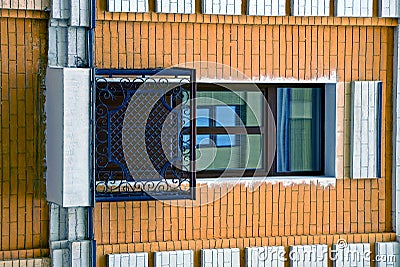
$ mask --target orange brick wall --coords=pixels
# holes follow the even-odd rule
[[[209,61],[229,65],[254,78],[290,78],[306,80],[336,75],[338,83],[337,126],[337,161],[338,177],[336,184],[325,187],[314,183],[287,184],[264,182],[254,191],[244,184],[236,185],[234,189],[216,201],[199,207],[175,207],[183,201],[98,203],[95,207],[95,238],[98,244],[97,254],[99,266],[105,266],[105,254],[132,251],[149,251],[175,249],[194,249],[197,259],[200,248],[233,246],[243,248],[248,245],[326,243],[333,244],[340,234],[351,242],[354,238],[373,243],[378,240],[395,240],[394,234],[377,234],[392,232],[391,219],[391,136],[393,42],[396,20],[375,18],[311,18],[230,16],[158,14],[154,13],[145,14],[107,13],[103,2],[99,2],[95,54],[96,66],[103,68],[142,68],[165,67],[192,61]],[[382,164],[383,175],[382,179],[350,180],[350,90],[349,83],[354,80],[381,80],[383,84],[383,113]],[[226,189],[224,183],[218,183],[198,189],[196,201],[204,201]],[[205,64],[199,71],[199,76],[206,77],[210,75]],[[221,69],[214,77],[227,78],[231,73],[223,74]],[[365,233],[373,233],[370,241]]]
[[[338,93],[338,120],[337,147],[339,176],[335,186],[323,187],[313,184],[303,184],[286,186],[281,183],[264,183],[254,192],[244,185],[236,186],[233,191],[213,203],[199,207],[178,208],[161,202],[143,202],[97,203],[95,210],[95,231],[98,244],[98,263],[104,264],[103,254],[121,251],[149,251],[169,249],[179,240],[182,249],[189,248],[190,241],[203,243],[195,249],[203,247],[219,247],[215,239],[238,240],[251,238],[284,236],[288,238],[287,244],[295,244],[289,240],[305,235],[330,235],[339,234],[391,232],[391,150],[391,117],[385,115],[391,113],[391,100],[393,29],[394,21],[381,19],[289,18],[261,18],[190,15],[113,15],[100,11],[96,34],[96,66],[108,68],[133,68],[166,67],[183,62],[205,60],[227,64],[244,72],[251,77],[283,77],[308,80],[313,78],[328,76],[335,72],[340,83]],[[383,133],[383,178],[370,180],[349,180],[350,106],[348,81],[359,80],[383,80],[385,108]],[[224,189],[223,183],[199,189],[197,199],[201,201]],[[328,26],[313,26],[321,21]]]
[[[48,209],[45,197],[44,162],[44,137],[43,114],[44,94],[43,83],[44,73],[47,61],[47,21],[45,13],[33,11],[0,10],[0,96],[1,100],[0,113],[0,204],[0,259],[41,257],[48,254]]]
[[[377,234],[363,234],[319,235],[286,236],[276,237],[265,237],[247,238],[213,239],[181,240],[161,242],[129,243],[102,245],[97,245],[97,254],[98,256],[97,267],[106,267],[105,258],[105,254],[150,251],[165,251],[185,249],[189,249],[194,251],[194,266],[200,266],[200,249],[207,248],[241,248],[241,266],[245,266],[244,255],[244,248],[248,247],[263,246],[284,246],[286,250],[286,258],[289,255],[288,246],[292,245],[313,244],[326,244],[330,247],[341,239],[353,243],[370,243],[372,249],[376,242],[385,242],[392,241],[396,238],[394,233],[379,233]],[[153,266],[153,257],[149,255],[149,266]],[[332,261],[328,261],[328,266],[332,267]],[[286,261],[285,266],[289,267],[289,261]],[[374,259],[374,254],[373,252],[370,259]],[[371,266],[375,266],[374,262],[371,262]]]

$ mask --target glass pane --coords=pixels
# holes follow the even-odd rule
[[[210,126],[209,122],[210,114],[210,110],[207,108],[197,108],[196,111],[196,126],[199,127],[206,127]]]
[[[209,109],[211,118],[217,122],[214,126],[223,126],[227,127],[240,125],[240,119],[244,126],[262,126],[264,97],[261,91],[245,91],[239,90],[234,92],[230,91],[198,91],[196,96],[197,114],[197,118],[199,115],[199,111],[203,109]],[[197,127],[201,127],[198,123]]]
[[[197,135],[196,138],[196,145],[197,147],[204,146],[208,146],[212,144],[211,136],[208,134],[204,134],[200,135]]]
[[[239,125],[238,121],[240,117],[240,106],[215,106],[215,113],[216,126],[218,127],[222,126],[223,127],[229,127]]]
[[[197,171],[205,170],[246,169],[251,169],[262,168],[262,148],[263,146],[262,135],[258,134],[252,134],[250,135],[216,135],[216,146],[208,147],[199,147],[196,152],[197,159],[196,166]],[[218,146],[219,142],[221,144],[231,144],[228,146]]]
[[[225,135],[221,134],[216,136],[216,145],[217,147],[228,146],[233,146],[237,145],[236,138],[238,136],[234,135]]]
[[[277,172],[287,172],[320,171],[322,167],[321,162],[321,112],[321,88],[277,88]]]

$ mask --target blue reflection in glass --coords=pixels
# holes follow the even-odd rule
[[[234,135],[222,135],[222,134],[217,136],[216,144],[218,147],[229,146],[235,146],[236,144],[236,136]]]
[[[197,108],[196,113],[197,111],[196,118],[196,126],[199,127],[209,127],[210,125],[210,109],[208,108]]]
[[[215,108],[216,114],[215,118],[216,122],[216,126],[221,127],[229,127],[236,126],[236,121],[237,115],[235,109],[236,111],[236,106],[216,106]]]

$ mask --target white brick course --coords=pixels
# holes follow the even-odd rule
[[[249,247],[245,249],[245,259],[246,267],[284,267],[285,261],[284,262],[285,252],[285,248],[282,246],[265,246],[263,247]]]
[[[190,14],[195,13],[195,0],[156,0],[156,12],[163,13],[173,13],[186,14]]]
[[[400,4],[399,0],[379,0],[379,16],[384,17],[389,17],[396,18],[400,17]]]
[[[262,16],[285,16],[286,14],[286,0],[248,0],[247,15]]]
[[[146,0],[108,0],[107,5],[107,11],[112,12],[136,12],[141,13],[148,12],[148,1]]]
[[[371,249],[369,243],[348,243],[344,248],[339,245],[333,245],[333,250],[337,252],[333,265],[335,267],[350,267],[354,266],[361,267],[370,267],[370,256],[367,256]]]
[[[373,0],[335,0],[335,15],[339,17],[372,17],[373,13]]]
[[[180,250],[176,251],[172,251],[156,252],[154,254],[154,267],[192,267],[194,263],[193,256],[194,255],[192,250]]]
[[[201,252],[201,266],[204,267],[239,267],[240,265],[240,250],[237,248],[228,248],[226,249],[202,249]]]
[[[375,252],[377,259],[376,263],[376,267],[392,267],[399,266],[400,264],[400,243],[396,242],[377,242],[375,245]]]
[[[297,246],[290,246],[290,256],[291,254],[290,265],[292,267],[328,267],[328,245],[299,245]]]
[[[354,81],[352,85],[351,128],[351,178],[378,178],[380,175],[380,139],[379,137],[381,129],[380,121],[381,111],[380,103],[381,83],[374,81]]]
[[[330,1],[328,0],[292,0],[292,4],[291,13],[294,16],[329,16]]]
[[[132,253],[112,254],[108,254],[107,257],[107,266],[110,267],[123,267],[127,266],[148,267],[148,253],[142,252],[138,252],[140,253]]]
[[[202,0],[202,12],[205,14],[227,15],[241,15],[241,7],[242,3],[241,0]]]

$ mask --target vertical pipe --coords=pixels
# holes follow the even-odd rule
[[[90,100],[91,102],[89,106],[91,109],[89,113],[91,115],[90,122],[90,126],[89,130],[91,139],[89,143],[90,145],[90,164],[91,190],[90,189],[91,197],[91,207],[88,208],[88,237],[91,242],[91,267],[96,267],[96,241],[94,235],[94,231],[93,212],[95,201],[95,192],[94,169],[94,130],[95,116],[94,112],[95,96],[95,77],[94,54],[94,31],[96,24],[96,0],[89,0],[90,6],[90,16],[88,35],[88,66],[91,70],[91,90],[90,94],[91,96]]]

